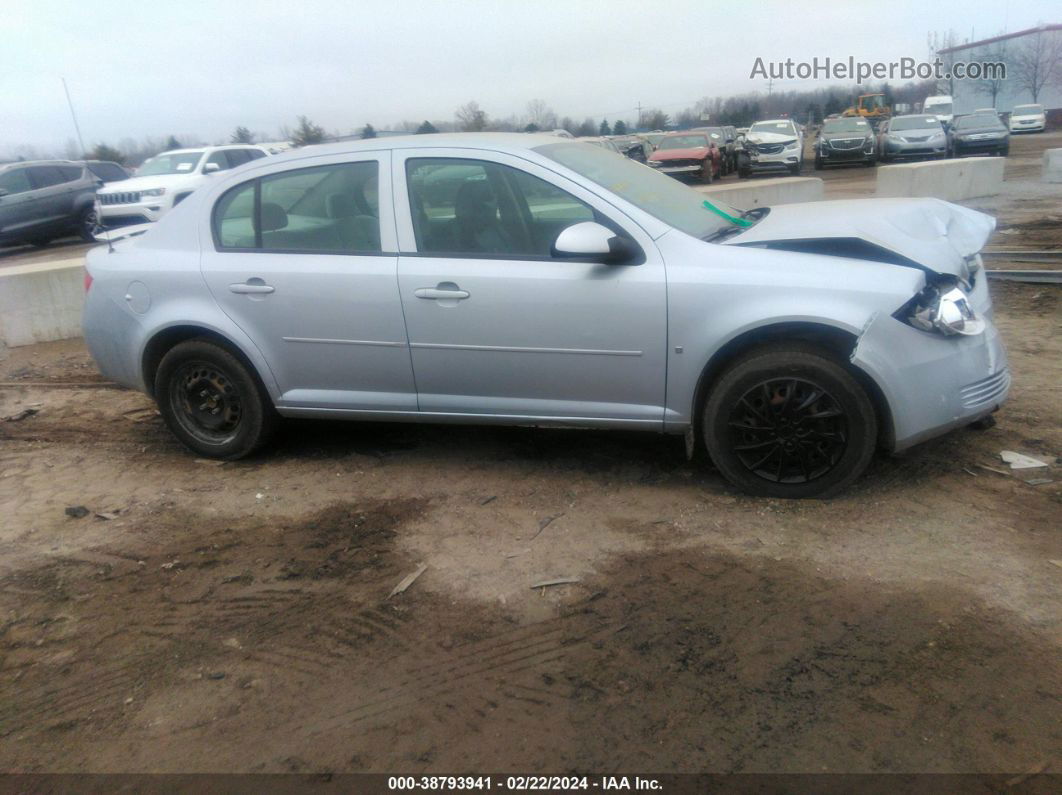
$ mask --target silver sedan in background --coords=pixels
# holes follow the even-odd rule
[[[936,116],[927,114],[898,116],[883,123],[879,130],[878,143],[878,159],[883,162],[901,158],[943,158],[947,156],[947,137],[943,126]]]
[[[234,460],[263,448],[282,417],[602,427],[685,435],[689,451],[702,445],[726,478],[751,493],[781,497],[828,496],[854,482],[879,448],[897,451],[993,412],[1007,397],[1010,378],[978,253],[995,225],[986,215],[933,199],[883,199],[791,205],[741,212],[607,149],[546,135],[440,134],[315,146],[252,162],[211,180],[145,233],[88,254],[84,327],[89,348],[106,377],[152,395],[171,431],[196,454]]]

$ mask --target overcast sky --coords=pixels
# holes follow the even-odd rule
[[[764,81],[748,79],[755,58],[810,60],[813,56],[880,61],[927,56],[927,32],[953,30],[961,38],[981,38],[1062,19],[1059,0],[890,0],[886,2],[749,0],[353,0],[186,0],[176,3],[115,0],[0,0],[0,157],[21,144],[59,151],[75,135],[60,78],[67,80],[86,144],[190,133],[208,141],[221,141],[239,124],[271,135],[303,113],[330,131],[349,132],[369,122],[382,129],[404,119],[452,119],[456,107],[474,98],[491,117],[524,113],[529,99],[542,98],[561,116],[634,119],[638,102],[674,113],[704,96],[721,96],[766,88]],[[781,88],[809,87],[811,82],[792,81]]]

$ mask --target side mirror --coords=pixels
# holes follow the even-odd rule
[[[206,174],[214,173],[220,171],[221,169],[219,164],[211,162],[204,165],[203,169],[203,173]]]
[[[613,231],[598,223],[589,221],[574,224],[561,231],[551,247],[553,257],[586,259],[607,264],[620,264],[629,263],[637,257],[639,249],[631,239],[616,235]]]

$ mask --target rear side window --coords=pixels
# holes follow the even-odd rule
[[[88,164],[88,167],[96,177],[106,182],[120,181],[126,179],[128,175],[121,167],[113,163],[103,162]]]
[[[60,166],[59,169],[64,178],[64,181],[75,181],[81,178],[83,172],[83,168],[78,166]]]
[[[226,192],[214,207],[214,226],[216,245],[221,249],[332,253],[379,253],[381,249],[378,213],[378,163],[371,161],[299,169],[266,176],[240,185]]]
[[[266,153],[263,151],[255,149],[250,149],[246,150],[243,150],[247,153],[249,160],[253,160],[261,158],[266,156]]]
[[[23,168],[16,168],[0,173],[0,188],[8,194],[16,194],[28,191],[32,189],[27,173],[27,169]]]
[[[53,166],[33,166],[28,169],[31,182],[35,188],[40,189],[54,186],[67,181],[63,175],[59,167]]]

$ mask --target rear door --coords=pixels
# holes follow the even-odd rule
[[[416,396],[396,280],[396,249],[388,151],[303,159],[296,168],[289,164],[262,168],[220,196],[211,208],[213,240],[203,240],[202,271],[212,293],[226,314],[246,332],[263,354],[281,390],[278,406],[299,409],[378,411],[416,411]]]
[[[32,231],[37,224],[36,213],[36,193],[30,180],[28,167],[9,169],[0,173],[0,190],[4,191],[4,195],[0,196],[0,235],[6,238],[17,238]]]

